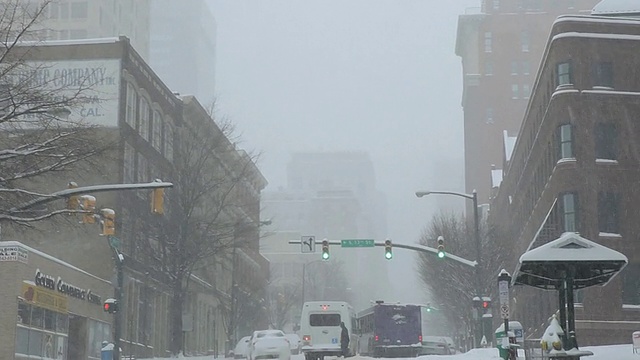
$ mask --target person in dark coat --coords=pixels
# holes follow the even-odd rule
[[[341,327],[341,336],[340,340],[341,350],[341,354],[344,358],[349,356],[349,348],[350,338],[348,330],[345,325],[342,321],[340,325]]]

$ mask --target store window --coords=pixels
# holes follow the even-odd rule
[[[68,328],[68,315],[30,304],[20,299],[18,306],[15,345],[15,358],[28,358],[66,360],[67,356]]]

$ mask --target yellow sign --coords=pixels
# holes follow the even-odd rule
[[[68,304],[68,298],[59,295],[53,291],[27,283],[23,283],[21,295],[28,302],[37,306],[45,308],[53,311],[65,313],[67,312]]]

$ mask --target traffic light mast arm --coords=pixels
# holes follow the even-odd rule
[[[422,252],[432,254],[436,256],[438,252],[437,249],[421,245],[416,244],[416,245],[393,243],[393,248],[400,248]],[[447,253],[445,259],[453,260],[468,266],[473,267],[477,267],[477,262],[475,261],[468,260],[450,253]],[[339,240],[329,240],[328,243],[330,245],[340,245],[343,243]],[[288,244],[295,244],[300,245],[302,241],[298,240],[289,240]],[[374,245],[384,247],[386,242],[382,241],[383,242],[375,242]]]
[[[71,188],[55,192],[27,202],[17,207],[11,208],[8,212],[16,212],[63,198],[69,197],[73,195],[82,194],[86,194],[98,192],[102,192],[128,190],[141,190],[146,189],[169,188],[173,187],[173,184],[169,182],[156,181],[148,183],[126,184],[108,184]]]

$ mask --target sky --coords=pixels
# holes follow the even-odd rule
[[[631,344],[623,345],[598,346],[594,347],[582,347],[579,349],[593,352],[592,356],[582,357],[586,360],[609,360],[613,359],[620,360],[637,360],[638,354],[633,354],[633,349]],[[393,360],[496,360],[501,358],[498,355],[498,350],[489,348],[487,349],[474,349],[466,353],[454,355],[428,355],[415,358],[396,358]],[[374,358],[366,357],[356,356],[348,359],[357,360],[371,360]],[[198,360],[211,359],[211,355],[207,357],[188,357],[185,359]],[[295,355],[290,358],[293,360],[300,360],[304,359],[304,355]]]
[[[467,8],[480,6],[480,0],[429,1],[425,0],[207,0],[216,20],[216,110],[233,122],[242,140],[239,147],[262,153],[258,165],[269,184],[266,190],[273,191],[286,186],[286,166],[291,154],[298,151],[363,151],[369,153],[375,169],[377,189],[385,193],[388,203],[388,237],[398,243],[416,243],[434,208],[434,201],[416,198],[414,192],[421,189],[459,191],[463,188],[433,188],[434,178],[440,184],[462,184],[463,169],[462,84],[462,61],[455,54],[457,19]],[[396,289],[405,297],[397,301],[420,302],[425,299],[414,273],[414,255],[396,251],[391,279],[403,278]]]

